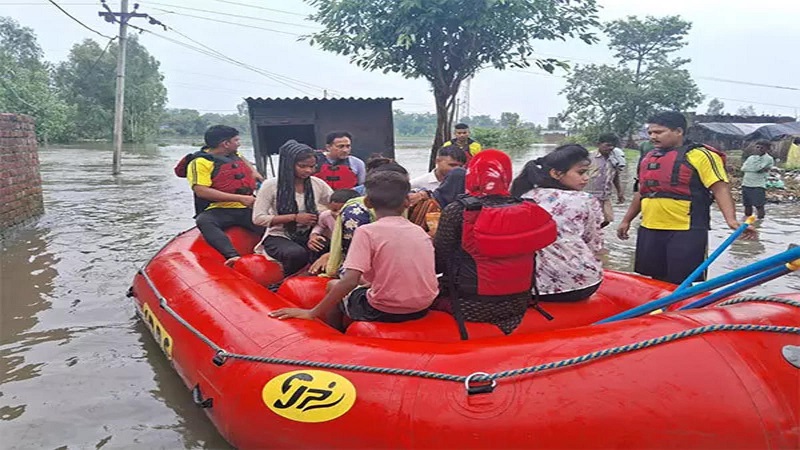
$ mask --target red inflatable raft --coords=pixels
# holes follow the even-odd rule
[[[455,321],[443,312],[432,312],[420,320],[403,324],[355,323],[343,334],[318,321],[270,319],[268,313],[280,307],[315,304],[324,293],[324,278],[291,278],[274,294],[264,287],[280,278],[274,266],[256,255],[244,257],[233,270],[223,265],[223,258],[206,244],[195,229],[176,237],[136,275],[132,289],[137,309],[194,397],[221,433],[233,445],[240,448],[701,448],[800,448],[800,369],[797,364],[800,337],[792,327],[800,325],[799,295],[653,315],[597,326],[590,323],[668,293],[671,285],[610,271],[597,294],[583,303],[544,305],[556,319],[549,321],[532,311],[510,337],[488,324],[469,324],[470,341],[460,341]],[[243,255],[253,247],[257,238],[235,228],[229,234]],[[496,374],[496,386],[490,385],[483,374]]]

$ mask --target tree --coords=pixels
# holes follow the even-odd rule
[[[62,101],[52,85],[52,67],[43,60],[43,53],[32,30],[21,26],[13,19],[0,17],[0,112],[8,112],[31,115],[37,120],[37,137],[45,142],[69,140],[70,134],[70,108]]]
[[[479,115],[468,118],[467,122],[471,127],[494,128],[499,125],[488,115]]]
[[[742,107],[738,108],[737,113],[737,115],[742,116],[756,116],[757,114],[756,110],[755,109],[752,105],[748,105],[747,107]]]
[[[657,18],[649,16],[643,20],[633,17],[607,23],[604,28],[610,39],[609,47],[613,50],[618,61],[617,66],[591,64],[578,67],[569,75],[566,88],[561,93],[566,94],[569,105],[561,117],[569,122],[572,127],[592,136],[605,131],[612,131],[621,136],[629,136],[637,124],[644,122],[648,116],[660,109],[684,110],[700,103],[703,97],[687,70],[683,68],[690,60],[668,57],[686,45],[685,38],[692,25],[676,16]]]
[[[502,112],[498,127],[489,128],[475,127],[472,133],[472,138],[481,143],[484,148],[499,148],[508,152],[527,151],[536,142],[540,135],[542,127],[528,122],[521,122],[519,114],[510,112]]]
[[[116,69],[116,56],[118,52],[118,45],[111,43],[106,50],[94,41],[88,39],[73,46],[66,61],[59,65],[56,79],[65,99],[78,111],[75,118],[76,136],[85,139],[106,139],[111,136],[113,129]],[[155,135],[166,103],[166,89],[163,83],[163,76],[159,71],[160,64],[134,37],[128,40],[125,92],[125,117],[123,129],[124,139],[129,142],[142,142]]]
[[[716,98],[713,98],[709,103],[708,108],[706,114],[709,115],[722,115],[725,106],[723,102]]]
[[[430,82],[435,100],[437,123],[431,154],[431,166],[437,149],[450,135],[457,96],[462,82],[487,65],[501,70],[510,67],[530,67],[534,40],[553,40],[577,37],[588,43],[597,41],[590,29],[597,24],[597,0],[547,1],[522,0],[375,0],[367,2],[360,0],[305,0],[318,9],[312,18],[323,26],[323,30],[312,34],[309,41],[325,50],[350,56],[352,62],[365,69],[399,73],[407,78],[424,78]],[[549,72],[565,64],[555,59],[534,59],[535,64]]]

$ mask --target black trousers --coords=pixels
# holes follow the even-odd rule
[[[679,284],[693,272],[706,259],[708,243],[708,230],[703,229],[677,230],[654,230],[640,226],[637,237],[634,272],[674,284]],[[704,281],[706,275],[704,271],[695,281]]]
[[[213,208],[201,212],[196,218],[196,224],[198,228],[207,242],[227,259],[234,257],[239,255],[224,230],[233,226],[240,226],[259,234],[264,234],[265,228],[253,224],[252,219],[253,210],[249,208]]]
[[[758,187],[750,187],[742,186],[742,198],[746,217],[752,215],[754,205],[758,213],[758,218],[761,219],[765,217],[766,189]]]
[[[309,263],[311,254],[305,245],[283,237],[277,236],[267,236],[262,243],[265,251],[268,255],[281,263],[286,277],[297,272]]]

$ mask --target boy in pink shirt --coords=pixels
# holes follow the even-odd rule
[[[319,317],[335,328],[343,329],[342,314],[356,321],[400,322],[417,319],[424,316],[438,293],[433,246],[430,238],[421,228],[401,216],[408,206],[409,180],[399,173],[384,171],[368,175],[366,182],[366,206],[375,210],[377,221],[357,228],[343,266],[344,272],[341,278],[330,282],[328,292],[319,304],[312,309],[286,308],[272,312],[270,316],[278,319],[295,318],[314,319]],[[369,286],[358,286],[362,278]]]

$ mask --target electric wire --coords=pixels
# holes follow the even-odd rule
[[[107,39],[113,39],[113,37],[104,34],[90,27],[72,15],[63,8],[57,3],[53,0],[48,0],[50,3],[71,19],[79,24],[84,28],[94,33]]]

